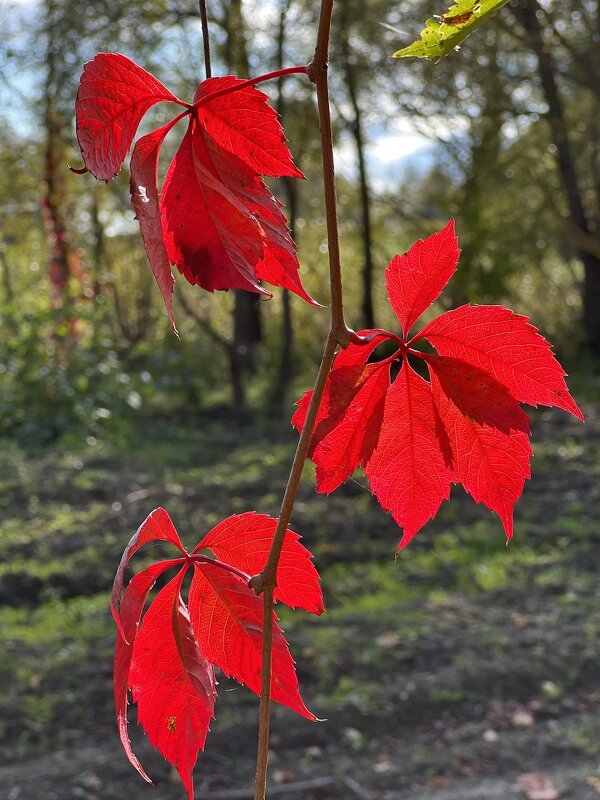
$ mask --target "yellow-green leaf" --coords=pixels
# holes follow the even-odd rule
[[[426,21],[426,26],[421,33],[421,38],[410,45],[394,53],[396,58],[413,57],[426,58],[434,60],[438,60],[447,55],[470,34],[490,15],[506,4],[509,0],[458,0],[445,14],[431,18]]]

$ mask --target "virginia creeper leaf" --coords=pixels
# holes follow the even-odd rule
[[[531,476],[529,466],[531,451],[527,431],[515,430],[508,433],[465,415],[445,392],[434,370],[431,375],[431,384],[435,405],[447,434],[451,449],[454,480],[460,481],[476,502],[481,502],[499,515],[509,540],[513,534],[513,507],[522,493],[525,480]]]
[[[458,359],[429,355],[424,355],[428,368],[435,373],[444,392],[464,415],[480,423],[484,423],[505,433],[520,431],[528,434],[530,429],[529,418],[508,390],[493,377],[481,369]]]
[[[440,315],[411,340],[407,334],[422,313],[436,300],[456,269],[459,252],[452,219],[443,230],[414,245],[405,255],[393,257],[386,274],[389,299],[402,327],[403,337],[380,330],[361,332],[347,349],[337,354],[328,376],[307,454],[316,464],[317,491],[332,491],[362,463],[374,494],[384,508],[390,511],[404,531],[400,546],[405,546],[448,498],[450,482],[461,482],[474,499],[500,514],[507,536],[512,536],[513,508],[530,473],[529,419],[518,402],[558,406],[583,419],[565,384],[563,371],[549,345],[526,318],[497,306],[466,306]],[[399,344],[396,353],[380,362],[367,363],[376,347],[387,339]],[[299,431],[304,426],[313,392],[307,392],[299,401],[292,422]],[[422,359],[428,366],[431,383],[419,377],[408,361],[414,358]],[[390,388],[386,384],[392,363],[402,361],[400,372]],[[419,351],[412,347],[425,338],[437,351],[437,355]]]
[[[263,602],[243,579],[211,563],[196,564],[189,597],[189,608],[193,626],[202,651],[211,662],[219,666],[225,674],[245,685],[255,693],[260,695],[263,621]],[[305,706],[300,696],[294,665],[288,646],[273,614],[272,625],[273,646],[271,695],[272,699],[287,706],[308,719],[315,720],[314,716]]]
[[[431,18],[426,21],[426,26],[421,33],[421,38],[410,45],[394,53],[394,57],[400,58],[409,57],[416,57],[437,60],[449,54],[490,15],[504,6],[509,0],[458,0],[445,14]]]
[[[449,499],[451,478],[436,431],[436,421],[430,385],[404,360],[400,371],[386,396],[383,421],[377,446],[365,470],[371,489],[384,509],[388,510],[403,529],[403,536],[398,549],[405,547],[426,522],[435,516],[443,500]]]
[[[263,602],[248,585],[249,576],[263,568],[278,520],[252,512],[227,518],[202,539],[191,554],[186,553],[168,513],[160,507],[150,514],[127,545],[114,582],[111,609],[118,626],[114,662],[114,697],[119,734],[128,759],[146,781],[151,781],[130,747],[127,724],[127,693],[129,688],[138,707],[138,718],[152,743],[180,773],[189,798],[193,798],[192,771],[199,748],[203,748],[216,697],[213,662],[259,694],[261,681]],[[308,550],[298,543],[300,537],[289,529],[285,535],[278,578],[277,598],[320,614],[323,608],[319,579]],[[274,613],[272,617],[273,657],[272,697],[313,721],[314,717],[300,698],[293,660]],[[171,542],[183,553],[181,557],[155,563],[133,576],[121,599],[124,572],[131,556],[145,544],[158,540]],[[180,572],[157,595],[142,618],[147,596],[158,578],[171,567],[180,566]],[[189,611],[181,596],[182,582],[192,562],[195,568],[189,594]],[[211,559],[198,551],[210,548],[216,557]]]
[[[214,670],[202,653],[195,638],[188,612],[179,595],[185,569],[161,590],[146,613],[134,645],[129,681],[133,697],[138,706],[138,718],[150,741],[179,772],[190,800],[194,797],[192,772],[199,749],[203,749],[210,722],[214,715],[214,704],[216,695]]]
[[[197,112],[199,123],[214,141],[241,160],[257,174],[272,177],[286,176],[304,178],[303,174],[293,163],[276,111],[268,105],[268,96],[253,86],[247,86],[239,91],[210,100],[200,106]],[[194,96],[194,103],[216,91],[244,81],[234,76],[208,78],[200,84]]]
[[[170,268],[173,264],[192,285],[199,285],[209,291],[243,289],[271,297],[260,281],[288,289],[310,303],[317,305],[301,284],[296,249],[280,206],[263,181],[261,176],[302,178],[302,173],[295,167],[275,111],[268,104],[266,95],[252,86],[234,89],[244,82],[233,76],[207,79],[197,87],[193,106],[180,101],[147,72],[120,54],[98,54],[83,70],[77,102],[78,136],[85,164],[94,176],[107,180],[117,173],[144,114],[153,104],[166,99],[184,106],[185,110],[164,127],[140,139],[134,151],[131,166],[132,203],[140,225],[147,255],[165,302],[171,324],[175,330],[172,308],[173,279]],[[160,148],[168,131],[184,116],[191,117],[186,134],[167,172],[163,190],[159,193],[157,173]]]
[[[460,252],[454,229],[454,220],[451,219],[443,230],[415,243],[406,254],[394,256],[386,271],[386,282],[388,297],[400,323],[405,337],[418,318],[439,296],[456,270]]]
[[[337,353],[318,409],[308,454],[310,458],[319,442],[333,430],[340,421],[348,405],[365,382],[360,380],[364,370],[364,365],[377,347],[389,338],[386,332],[363,330],[358,335],[370,341],[363,345],[351,344]],[[313,392],[311,389],[296,403],[297,409],[292,418],[292,424],[300,433],[303,428]]]
[[[172,543],[182,554],[187,555],[176,530],[166,510],[160,507],[151,512],[133,536],[125,549],[115,575],[111,596],[111,610],[120,632],[125,636],[122,629],[120,616],[121,598],[124,580],[124,575],[130,559],[139,548],[152,541],[161,540]]]
[[[233,566],[250,576],[260,573],[265,566],[277,524],[277,519],[253,512],[248,512],[227,518],[210,531],[197,545],[194,552],[207,548],[213,552],[216,558]],[[319,615],[324,611],[323,600],[318,574],[312,562],[312,555],[299,541],[301,537],[296,533],[288,529],[285,536],[277,571],[277,586],[274,597],[276,601],[280,601],[293,608],[301,608],[312,613]]]
[[[85,164],[94,177],[103,180],[110,180],[117,174],[129,149],[141,120],[150,107],[163,100],[185,105],[149,73],[122,54],[100,53],[84,66],[76,101],[76,121],[77,137]]]
[[[199,285],[208,290],[239,289],[270,295],[257,283],[256,264],[263,256],[263,233],[258,222],[215,175],[216,169],[196,123],[192,120],[181,144],[167,172],[161,197],[161,213],[164,239],[169,259],[192,285]]]
[[[183,559],[174,559],[169,561],[161,561],[151,565],[135,575],[126,588],[120,610],[121,634],[118,630],[115,644],[114,665],[114,695],[117,724],[120,738],[128,759],[145,780],[152,783],[132,750],[128,734],[127,707],[127,696],[129,676],[134,644],[141,616],[148,594],[154,585],[158,577],[168,569],[182,563]]]
[[[138,140],[133,151],[130,164],[131,177],[130,182],[131,200],[140,228],[144,245],[153,273],[163,297],[171,325],[176,332],[172,306],[174,282],[169,259],[163,239],[159,204],[158,181],[158,170],[159,150],[166,136],[173,126],[172,122]]]
[[[440,355],[455,357],[487,371],[509,390],[517,400],[536,407],[538,404],[562,408],[583,421],[582,413],[570,395],[564,379],[565,373],[553,354],[550,345],[524,315],[519,315],[501,306],[472,306],[466,305],[443,314],[428,324],[414,340],[426,338]]]

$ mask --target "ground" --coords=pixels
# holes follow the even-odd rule
[[[283,610],[282,623],[296,659],[303,695],[310,709],[327,721],[312,725],[283,708],[275,708],[271,760],[272,795],[297,800],[329,800],[358,797],[374,800],[507,800],[524,797],[517,783],[521,773],[538,772],[549,775],[561,797],[586,800],[600,797],[600,662],[600,405],[587,404],[585,427],[561,412],[534,412],[535,474],[518,506],[515,540],[506,548],[498,519],[458,491],[437,519],[395,560],[399,530],[368,494],[359,475],[328,499],[315,494],[308,465],[291,526],[303,535],[322,575],[327,611],[321,619]],[[98,439],[73,437],[62,446],[36,451],[5,442],[0,467],[1,547],[0,604],[0,800],[130,800],[183,798],[176,774],[148,745],[135,723],[131,727],[135,749],[158,788],[152,794],[121,753],[114,728],[111,689],[111,653],[114,635],[107,604],[111,577],[125,543],[152,507],[166,506],[188,546],[226,515],[252,509],[276,515],[296,439],[289,428],[212,414],[182,421],[160,420]],[[255,696],[221,677],[215,722],[196,768],[197,797],[218,800],[251,797],[257,709]]]

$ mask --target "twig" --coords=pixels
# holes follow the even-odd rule
[[[286,783],[272,788],[270,791],[270,796],[281,795],[297,791],[304,791],[333,785],[337,782],[335,777],[330,776],[291,783]],[[250,800],[253,796],[253,787],[247,787],[244,789],[222,790],[203,794],[203,800]]]
[[[334,163],[327,74],[329,45],[333,0],[322,0],[315,53],[307,72],[310,79],[316,85],[320,128],[322,165],[329,258],[331,307],[331,325],[304,425],[300,436],[283,498],[278,521],[267,562],[262,572],[250,581],[256,593],[263,593],[263,618],[262,663],[257,763],[254,800],[265,800],[270,720],[273,597],[276,581],[277,568],[286,531],[291,515],[318,410],[337,346],[347,347],[353,333],[347,328],[344,318],[336,200]]]
[[[205,76],[208,80],[212,76],[210,45],[208,26],[208,17],[207,13],[206,0],[199,0],[199,7],[202,29],[202,35],[204,56],[205,68]]]
[[[326,776],[318,778],[310,779],[303,781],[282,784],[271,789],[269,794],[273,796],[327,787],[341,783],[362,800],[375,800],[377,795],[363,787],[350,777],[338,778],[334,776]],[[251,800],[254,790],[250,787],[243,789],[219,790],[203,794],[203,800]]]

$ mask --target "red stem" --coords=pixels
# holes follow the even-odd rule
[[[193,553],[188,556],[188,562],[197,564],[208,563],[219,567],[243,579],[247,584],[251,577],[247,574],[230,565],[215,558],[201,555],[199,554]]]
[[[296,66],[277,70],[237,83],[228,86],[214,91],[205,96],[201,97],[197,102],[192,105],[187,105],[190,110],[200,107],[210,101],[227,94],[244,89],[244,88],[292,74],[307,74],[308,66]]]

